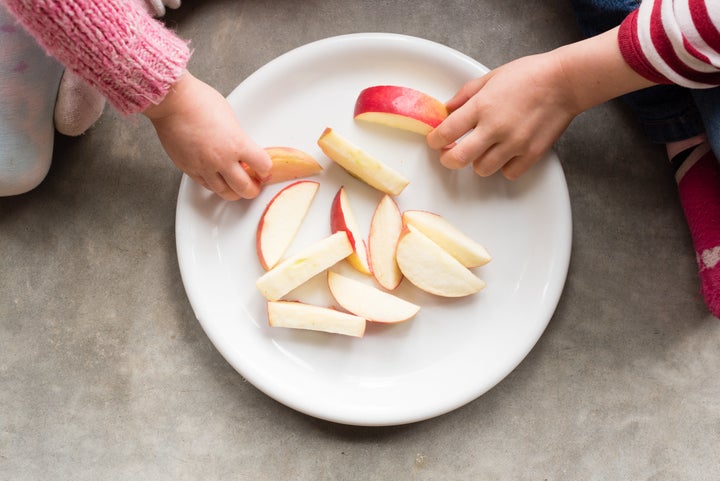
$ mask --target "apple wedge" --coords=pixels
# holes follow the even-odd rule
[[[333,296],[339,305],[351,313],[373,322],[384,323],[396,323],[408,320],[417,314],[421,307],[396,296],[356,280],[328,270],[328,286]]]
[[[340,231],[346,231],[354,252],[346,259],[354,269],[364,274],[371,274],[371,267],[369,261],[366,243],[361,233],[353,211],[346,191],[344,187],[340,187],[335,196],[331,206],[330,219],[330,226],[333,233]]]
[[[446,106],[434,97],[420,91],[406,87],[391,85],[380,85],[367,88],[361,91],[356,100],[354,115],[355,119],[379,124],[425,135],[439,125],[449,115]]]
[[[305,152],[295,148],[289,147],[279,146],[277,147],[268,147],[264,149],[271,159],[272,165],[269,179],[263,182],[257,175],[253,169],[246,164],[242,163],[243,167],[250,176],[265,185],[279,183],[311,176],[315,175],[321,172],[323,168],[312,156]]]
[[[358,337],[363,337],[365,330],[366,322],[364,318],[329,308],[307,304],[295,301],[269,301],[267,305],[269,326],[319,331]]]
[[[396,257],[400,269],[405,277],[418,288],[429,293],[445,297],[461,297],[477,293],[485,287],[485,282],[479,278],[432,240],[411,225],[406,225],[403,229],[397,246]]]
[[[328,127],[323,132],[317,142],[321,149],[328,157],[355,177],[382,192],[395,196],[399,195],[409,183],[408,179],[398,172],[370,155]]]
[[[256,248],[259,261],[265,270],[269,270],[278,263],[296,235],[319,189],[319,183],[314,181],[302,180],[286,186],[275,195],[267,205],[259,220],[256,232]]]
[[[266,299],[273,301],[281,299],[284,295],[316,275],[350,255],[353,251],[346,231],[340,231],[325,238],[311,245],[294,255],[285,259],[257,279],[256,286]]]
[[[385,195],[379,202],[372,217],[369,233],[368,244],[369,257],[373,275],[380,286],[388,290],[394,290],[400,283],[403,276],[397,264],[395,255],[398,240],[403,226],[401,213],[396,203],[389,195]]]
[[[461,231],[440,215],[432,212],[419,210],[409,210],[402,213],[403,223],[411,225],[435,242],[466,267],[477,267],[487,264],[492,258],[484,247]]]

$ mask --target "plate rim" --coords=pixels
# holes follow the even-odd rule
[[[175,223],[176,247],[178,262],[184,289],[196,318],[213,345],[233,368],[256,388],[273,399],[295,410],[314,417],[342,424],[362,426],[382,426],[399,425],[422,421],[439,416],[459,408],[476,399],[497,385],[519,366],[535,346],[546,329],[556,310],[565,287],[569,270],[572,247],[572,216],[567,181],[555,153],[551,150],[561,182],[564,212],[560,214],[563,218],[564,233],[557,235],[567,247],[560,251],[565,255],[559,261],[559,281],[555,283],[546,305],[548,312],[543,313],[542,322],[538,322],[537,332],[528,340],[526,349],[518,351],[513,363],[505,370],[497,374],[496,379],[482,389],[468,391],[465,397],[446,404],[443,408],[428,406],[423,409],[390,418],[380,416],[372,418],[362,419],[352,415],[330,414],[311,409],[292,399],[286,399],[271,390],[252,374],[248,375],[248,366],[238,366],[214,327],[205,317],[198,314],[200,301],[191,287],[194,281],[188,278],[188,267],[184,264],[183,243],[186,239],[182,231],[184,221],[181,217],[181,203],[183,194],[189,189],[192,181],[187,175],[183,175],[180,183],[176,208]],[[368,41],[374,42],[385,41],[419,43],[449,54],[483,72],[489,70],[478,61],[448,46],[426,39],[404,34],[373,32],[361,32],[322,38],[297,47],[282,54],[263,65],[239,83],[227,97],[229,102],[242,91],[243,85],[260,75],[291,56],[300,55],[305,51],[349,41],[353,42]]]

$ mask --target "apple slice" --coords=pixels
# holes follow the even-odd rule
[[[401,213],[396,203],[389,195],[385,195],[378,204],[373,215],[371,222],[368,241],[369,256],[373,274],[379,285],[388,290],[394,290],[400,283],[403,276],[397,264],[395,255],[398,240],[403,226]]]
[[[390,85],[380,85],[367,88],[361,91],[357,98],[354,111],[354,119],[365,121],[426,135],[443,121],[449,115],[446,106],[434,97],[420,91],[406,87]]]
[[[353,144],[330,128],[326,128],[318,139],[318,144],[322,150],[328,157],[346,170],[352,175],[371,186],[385,193],[395,196],[399,195],[410,181],[401,174],[362,150]]]
[[[366,243],[362,236],[351,206],[347,192],[344,187],[340,187],[335,196],[331,206],[330,221],[331,231],[334,233],[340,231],[346,231],[351,244],[353,247],[353,252],[347,259],[351,266],[358,271],[364,274],[371,274],[371,267],[369,261]]]
[[[307,304],[295,301],[271,301],[267,303],[269,325],[273,327],[279,327],[310,330],[340,334],[357,337],[363,337],[365,330],[366,322],[364,318],[329,308]]]
[[[361,282],[328,270],[328,287],[339,305],[351,313],[373,322],[384,323],[396,323],[408,320],[418,313],[420,306]]]
[[[345,258],[353,252],[348,236],[345,231],[340,231],[325,238],[311,245],[294,255],[285,259],[257,279],[256,286],[263,296],[272,301],[278,300],[286,294],[311,278]]]
[[[432,240],[411,225],[406,225],[403,229],[397,247],[396,256],[398,264],[404,276],[414,285],[424,291],[443,297],[463,297],[480,291],[486,286],[484,282]]]
[[[278,183],[310,176],[320,173],[323,168],[313,157],[305,152],[295,148],[289,147],[280,146],[276,147],[268,147],[264,149],[270,157],[272,164],[270,178],[263,182],[259,179],[253,169],[243,162],[242,166],[251,177],[259,180],[265,185]]]
[[[459,261],[466,267],[477,267],[487,264],[492,258],[484,247],[461,231],[440,215],[432,212],[417,210],[409,210],[402,213],[403,222],[413,226],[440,246]]]
[[[275,195],[267,205],[259,221],[256,232],[256,249],[260,263],[265,270],[269,270],[277,264],[295,237],[319,189],[319,183],[314,181],[302,180],[286,186]]]

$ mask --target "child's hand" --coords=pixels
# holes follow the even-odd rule
[[[256,197],[260,191],[259,180],[270,174],[271,162],[267,154],[248,137],[241,128],[234,113],[224,97],[213,88],[186,72],[160,104],[147,109],[144,113],[152,122],[163,147],[169,156],[180,169],[197,182],[226,200]],[[258,178],[251,178],[240,163],[244,162],[256,172]]]
[[[448,118],[427,136],[429,147],[442,150],[440,160],[445,167],[458,170],[471,163],[477,175],[488,176],[499,170],[509,179],[517,178],[533,165],[552,145],[567,127],[578,111],[574,104],[566,85],[562,69],[552,54],[543,54],[519,59],[498,68],[481,77],[466,83],[446,105],[451,112]]]
[[[452,169],[458,169],[472,163],[476,174],[488,176],[499,170],[509,179],[517,178],[535,163],[552,145],[576,115],[592,107],[623,94],[655,84],[638,74],[627,65],[618,47],[618,27],[592,38],[562,47],[547,53],[518,59],[494,70],[482,77],[469,82],[447,103],[452,114],[427,136],[429,147],[443,150],[440,157],[442,165]]]

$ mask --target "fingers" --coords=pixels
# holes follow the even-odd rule
[[[457,93],[446,104],[446,106],[451,112],[463,105],[479,91],[487,82],[491,78],[491,74],[486,74],[485,76],[473,79],[465,83]]]
[[[533,158],[530,156],[517,156],[508,161],[501,169],[503,176],[509,180],[514,180],[520,177],[532,167],[540,158]]]
[[[242,158],[243,161],[232,160],[228,162],[223,161],[215,163],[217,171],[213,169],[205,173],[199,173],[194,177],[199,183],[225,200],[251,199],[258,196],[261,190],[261,181],[269,177],[272,165],[270,158],[264,150],[248,140],[232,150],[231,158]]]
[[[477,114],[473,112],[473,108],[467,103],[460,108],[452,113],[439,125],[427,135],[426,140],[429,147],[437,150],[445,148],[459,140],[464,135],[474,128],[478,122],[478,118]]]
[[[254,174],[257,179],[265,179],[270,175],[272,166],[271,159],[265,150],[258,147],[248,139],[245,139],[241,145],[242,145],[238,154],[240,159],[247,165]]]
[[[543,156],[545,151],[531,148],[521,149],[523,153],[519,154],[517,150],[512,150],[511,144],[507,143],[503,143],[494,145],[482,155],[477,158],[473,161],[473,169],[476,174],[482,177],[487,177],[500,171],[504,177],[510,180],[515,180],[524,174]]]
[[[499,171],[509,180],[513,180],[521,176],[536,162],[541,158],[545,150],[529,145],[524,140],[501,137],[497,139],[487,135],[477,127],[460,141],[442,150],[440,156],[440,163],[447,168],[455,170],[463,168],[471,164],[474,172],[479,176],[488,177]]]
[[[489,138],[485,137],[479,129],[475,129],[464,137],[462,140],[447,147],[442,150],[440,156],[440,162],[444,167],[454,170],[461,169],[472,163],[482,156],[492,148],[494,144]]]
[[[233,190],[219,173],[209,174],[202,178],[201,184],[209,190],[213,192],[225,200],[234,201],[242,197]]]
[[[235,162],[226,172],[224,172],[222,177],[230,189],[241,198],[250,199],[257,197],[260,192],[260,185],[259,181],[250,177],[239,162]]]
[[[250,178],[242,167],[240,163],[236,163],[236,168],[223,174],[218,173],[206,174],[205,176],[195,175],[189,175],[193,180],[202,186],[225,200],[232,201],[242,199],[251,199],[257,197],[260,192],[260,183],[255,179]]]

